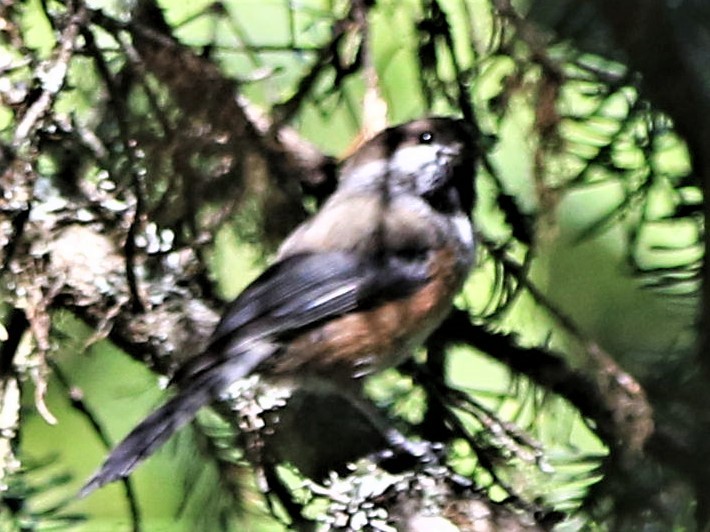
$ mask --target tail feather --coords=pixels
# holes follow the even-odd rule
[[[259,345],[252,345],[238,356],[230,352],[226,358],[217,357],[215,363],[201,370],[180,388],[176,395],[141,422],[128,434],[110,454],[100,468],[87,482],[79,492],[79,497],[84,497],[104,485],[128,476],[140,463],[151,455],[178,430],[194,418],[199,409],[213,401],[229,385],[252,372],[262,361],[274,352],[275,346],[266,343]]]
[[[110,454],[100,468],[87,482],[79,493],[79,497],[84,497],[106,484],[126,477],[144,460],[152,454],[179,429],[193,419],[199,409],[209,403],[214,398],[211,389],[207,387],[190,386],[180,391],[177,395],[151,414],[132,430]]]

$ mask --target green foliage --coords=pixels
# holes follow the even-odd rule
[[[392,124],[426,114],[457,114],[468,101],[489,144],[478,180],[479,265],[457,303],[473,324],[484,324],[509,340],[510,351],[522,357],[536,347],[552,354],[571,376],[580,374],[604,390],[603,376],[626,377],[651,389],[677,365],[688,369],[703,252],[702,192],[693,173],[687,149],[669,118],[650,107],[628,67],[558,41],[529,38],[527,20],[500,13],[501,2],[382,0],[367,12],[367,29],[351,29],[350,2],[161,2],[170,33],[196,57],[216,66],[226,85],[281,125],[280,120],[332,157],[346,154],[358,132],[373,121],[365,104],[375,84]],[[300,188],[283,188],[251,146],[212,123],[201,94],[181,95],[174,80],[191,74],[187,64],[140,57],[135,5],[95,1],[60,89],[47,89],[57,81],[46,69],[56,60],[69,3],[32,1],[5,8],[9,26],[0,45],[0,138],[12,153],[22,153],[16,137],[18,121],[37,92],[48,91],[56,97],[31,149],[34,178],[26,192],[49,210],[67,208],[87,190],[108,196],[100,217],[91,212],[83,222],[110,221],[112,239],[124,241],[134,207],[143,225],[135,242],[145,271],[167,251],[190,250],[209,258],[193,277],[213,281],[227,300],[255,277],[277,240],[317,202]],[[468,396],[451,407],[462,431],[451,443],[448,458],[453,467],[498,500],[518,497],[576,515],[567,528],[603,529],[606,517],[593,509],[615,493],[596,493],[625,439],[611,439],[602,424],[564,385],[550,386],[544,370],[513,371],[505,353],[489,353],[471,344],[450,349],[445,363],[446,382]],[[120,485],[83,502],[70,498],[103,453],[81,411],[66,397],[75,385],[114,441],[159,400],[155,384],[144,364],[131,361],[109,341],[94,342],[93,331],[54,311],[49,357],[69,381],[49,380],[48,406],[60,423],[50,428],[36,415],[26,415],[18,452],[26,469],[12,477],[0,508],[0,528],[50,529],[77,524],[79,514],[89,519],[83,529],[119,529],[128,516]],[[201,502],[223,489],[220,465],[241,461],[217,446],[197,457],[206,472],[180,480],[176,465],[195,458],[194,443],[185,437],[136,474],[137,497],[148,530],[191,528],[173,515],[202,512],[206,527],[278,529],[261,500],[248,496],[241,514],[221,501],[207,517]],[[427,387],[412,376],[391,371],[369,382],[372,398],[412,428],[426,421]],[[687,523],[693,502],[677,502],[677,526]],[[649,393],[654,409],[672,417],[673,408]],[[324,502],[298,493],[315,516]],[[258,491],[246,475],[235,475],[249,494]],[[670,491],[672,474],[658,474],[659,486]],[[35,468],[27,465],[54,452],[58,456]],[[285,472],[293,491],[303,479]],[[212,442],[208,421],[201,436]]]

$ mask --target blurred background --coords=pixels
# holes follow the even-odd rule
[[[702,530],[708,523],[706,440],[708,433],[702,302],[706,117],[707,8],[699,1],[616,6],[607,1],[405,0],[280,0],[88,2],[27,0],[0,5],[0,225],[2,256],[0,382],[0,529],[14,530],[283,530],[287,512],[269,509],[240,451],[223,443],[224,424],[207,412],[134,473],[131,493],[118,483],[77,501],[74,495],[116,441],[166,397],[167,376],[204,341],[217,311],[262,271],[281,239],[332,191],[336,163],[366,138],[386,126],[428,115],[464,116],[478,123],[486,150],[476,178],[477,265],[442,333],[446,354],[435,360],[431,344],[414,358],[469,398],[444,405],[460,423],[447,438],[447,463],[481,489],[487,499],[522,512],[562,512],[556,530]],[[377,375],[367,384],[370,396],[416,434],[433,413],[431,392],[412,368]],[[287,465],[280,472],[309,517],[321,516],[325,503]]]

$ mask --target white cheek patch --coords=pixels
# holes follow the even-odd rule
[[[405,175],[410,175],[421,170],[431,164],[434,164],[437,160],[437,155],[440,151],[441,147],[437,144],[420,145],[407,146],[396,150],[391,159],[391,166],[394,172]]]
[[[340,188],[346,190],[371,190],[385,184],[382,180],[383,176],[389,176],[388,185],[392,191],[397,190],[403,190],[417,194],[422,194],[432,189],[435,185],[441,169],[441,165],[447,163],[451,156],[451,151],[444,145],[433,143],[413,145],[397,148],[389,160],[379,159],[351,167],[344,177]]]
[[[442,165],[448,162],[441,145],[437,144],[409,146],[399,149],[392,159],[391,164],[391,173],[397,177],[395,184],[407,189],[418,195],[423,195],[436,189],[440,186],[439,181],[441,177]]]

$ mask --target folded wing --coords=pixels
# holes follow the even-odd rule
[[[229,305],[214,332],[210,344],[204,352],[188,362],[175,376],[176,395],[140,423],[111,453],[99,470],[81,490],[80,495],[85,496],[102,485],[127,476],[171,436],[174,432],[193,419],[199,409],[218,397],[225,388],[256,370],[262,362],[278,353],[288,339],[332,318],[357,310],[363,310],[383,301],[402,298],[414,292],[428,281],[427,256],[416,254],[366,257],[344,252],[296,254],[283,259],[266,270]]]

